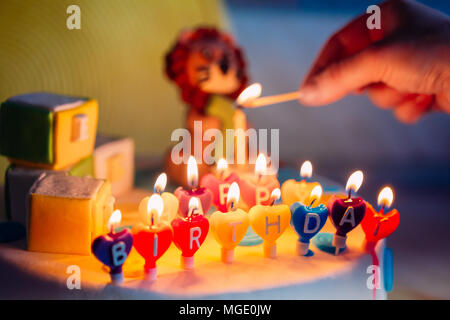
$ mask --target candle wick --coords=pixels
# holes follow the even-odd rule
[[[311,207],[314,203],[316,201],[315,197],[310,204],[309,207],[310,209]]]
[[[351,197],[352,189],[350,188],[348,192],[348,199],[352,198]]]

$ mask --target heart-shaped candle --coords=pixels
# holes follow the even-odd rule
[[[315,201],[319,201],[322,193],[322,189],[320,185],[312,190],[309,198],[312,199],[311,205],[307,206],[299,202],[294,202],[290,207],[292,215],[292,224],[299,237],[297,244],[297,254],[304,256],[308,254],[310,239],[316,235],[321,230],[325,224],[328,216],[328,211],[325,205],[321,204],[319,206],[313,207],[312,206]]]
[[[160,217],[163,211],[163,200],[159,194],[153,194],[148,201],[147,217],[145,225],[138,228],[134,235],[134,246],[137,251],[145,260],[144,271],[146,279],[152,281],[156,280],[157,271],[156,266],[156,262],[167,250],[169,248],[173,238],[172,228],[166,223],[160,221]]]
[[[349,178],[346,187],[346,191],[348,191],[348,198],[340,198],[333,195],[328,201],[327,206],[331,220],[336,229],[336,232],[333,238],[333,245],[335,248],[335,255],[339,253],[341,248],[345,248],[347,233],[353,230],[356,226],[360,224],[364,217],[366,209],[366,202],[360,197],[351,197],[351,191],[357,192],[363,181],[363,173],[360,171],[355,171]]]
[[[124,229],[116,234],[115,229],[120,223],[121,219],[121,212],[116,209],[111,216],[108,223],[108,227],[110,231],[107,235],[98,236],[92,243],[92,252],[96,258],[110,269],[110,274],[112,283],[117,284],[123,282],[122,266],[130,253],[133,243],[133,237],[131,233],[128,229]]]
[[[229,189],[227,198],[229,211],[227,212],[217,211],[212,214],[210,218],[211,229],[215,238],[221,245],[221,257],[223,262],[230,263],[233,261],[235,248],[245,235],[249,226],[249,221],[248,214],[241,209],[236,208],[239,201],[239,188],[237,183],[233,182]]]
[[[395,208],[389,212],[385,213],[385,210],[390,207],[393,201],[393,192],[391,188],[385,187],[380,192],[378,198],[378,205],[382,207],[378,213],[369,203],[366,203],[367,209],[364,218],[361,223],[361,226],[366,236],[366,249],[376,246],[375,245],[378,241],[387,237],[396,230],[400,222],[400,214]]]
[[[312,174],[312,165],[310,161],[305,161],[302,165],[300,171],[300,175],[302,179],[299,183],[293,179],[286,180],[281,187],[281,196],[283,203],[289,206],[295,202],[299,202],[302,204],[307,205],[311,203],[313,199],[310,197],[312,190],[316,187],[321,185],[317,182],[310,181]]]
[[[200,208],[200,201],[195,197],[191,197],[189,204],[189,212],[186,218],[180,217],[173,220],[171,224],[174,232],[174,244],[182,251],[181,260],[181,265],[183,269],[192,269],[194,264],[194,255],[203,243],[209,230],[209,223],[208,219],[204,217],[203,213]]]
[[[271,204],[267,206],[263,205],[256,205],[250,209],[249,214],[250,223],[252,228],[264,241],[263,247],[265,256],[271,258],[276,258],[276,240],[279,238],[289,225],[291,214],[288,206],[283,204],[278,205],[274,205],[275,201],[280,198],[280,189],[276,189],[272,192],[271,199]]]
[[[186,191],[183,187],[179,187],[175,190],[174,195],[178,198],[179,202],[179,213],[182,217],[186,217],[189,212],[189,203],[190,199],[194,197],[199,199],[201,204],[201,210],[205,213],[207,213],[211,207],[213,196],[210,190],[206,188],[202,187],[198,188],[198,169],[196,161],[194,157],[190,156],[188,161],[187,172],[188,180],[188,184],[191,189]]]
[[[253,174],[242,175],[239,181],[239,186],[242,198],[248,208],[250,208],[256,205],[270,205],[272,201],[271,196],[272,191],[280,187],[279,183],[275,175],[266,174],[267,168],[267,162],[266,158],[263,154],[259,154],[255,164],[255,173]]]
[[[233,182],[238,182],[239,178],[237,174],[233,172],[226,176],[227,163],[225,159],[220,159],[217,164],[216,175],[209,173],[203,176],[200,183],[200,187],[206,188],[210,190],[213,196],[213,203],[217,210],[224,212],[228,212],[227,203],[227,197],[228,191],[230,187]]]

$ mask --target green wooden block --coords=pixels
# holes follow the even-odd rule
[[[86,176],[90,176],[93,177],[94,175],[94,160],[92,155],[82,160],[69,170],[69,175],[74,176],[82,177]]]

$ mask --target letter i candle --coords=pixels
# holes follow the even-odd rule
[[[203,176],[201,180],[200,186],[208,189],[212,192],[213,198],[213,203],[217,210],[224,212],[228,212],[228,203],[227,198],[228,190],[230,186],[233,182],[238,182],[239,178],[237,174],[233,172],[228,175],[226,173],[228,165],[226,160],[222,158],[217,163],[216,175],[209,173]]]
[[[228,212],[215,211],[211,216],[210,219],[211,230],[215,238],[221,245],[221,258],[224,263],[232,263],[234,256],[234,249],[243,238],[244,237],[249,226],[249,220],[247,212],[237,208],[237,205],[239,201],[239,185],[234,181],[229,188],[227,200],[228,204]]]
[[[173,236],[172,228],[167,224],[160,221],[160,217],[163,211],[163,198],[158,194],[153,194],[147,203],[147,217],[145,226],[138,228],[138,231],[134,235],[134,246],[137,252],[145,259],[144,272],[146,280],[152,281],[156,280],[157,274],[156,261],[169,249]]]
[[[274,204],[280,197],[280,189],[274,189],[271,195],[271,205],[257,205],[251,208],[249,212],[250,223],[252,228],[260,237],[264,239],[263,248],[265,257],[272,258],[276,258],[276,240],[279,238],[289,225],[291,214],[288,206],[284,204],[276,205]]]
[[[128,256],[132,248],[133,242],[133,237],[130,231],[125,228],[119,232],[115,232],[115,228],[120,224],[121,218],[121,214],[120,210],[115,210],[110,217],[108,224],[109,233],[98,237],[93,241],[91,249],[95,257],[110,269],[111,282],[114,284],[119,284],[123,282],[124,278],[123,279],[122,267]]]
[[[327,206],[331,220],[337,231],[333,237],[332,245],[335,247],[335,255],[339,254],[341,249],[345,248],[346,245],[347,233],[354,229],[358,225],[360,224],[364,217],[366,209],[366,202],[360,197],[352,197],[352,191],[356,193],[362,184],[363,178],[363,172],[358,170],[349,177],[345,190],[348,191],[348,197],[344,199],[334,196],[329,199]]]
[[[207,213],[211,206],[212,202],[213,196],[210,190],[204,187],[198,187],[198,169],[196,161],[194,157],[190,156],[188,160],[187,171],[187,178],[190,189],[188,190],[183,189],[183,187],[179,187],[175,190],[174,195],[178,198],[179,202],[179,213],[182,217],[186,217],[189,213],[189,205],[190,199],[194,197],[200,200],[199,206],[201,206],[200,211]]]
[[[318,184],[311,192],[310,199],[313,199],[308,207],[300,202],[294,202],[290,207],[292,215],[292,225],[299,236],[297,243],[296,250],[297,254],[301,256],[306,256],[309,252],[310,239],[316,235],[324,226],[328,217],[328,211],[325,205],[321,204],[317,206],[313,207],[314,202],[319,201],[322,194],[322,187]]]
[[[193,269],[194,263],[194,255],[203,243],[209,230],[209,223],[208,219],[204,217],[199,200],[195,197],[191,197],[189,201],[189,211],[187,217],[179,217],[173,220],[171,224],[174,232],[174,243],[181,252],[181,267],[188,270]]]

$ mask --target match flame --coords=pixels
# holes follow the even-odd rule
[[[191,188],[193,188],[197,187],[198,183],[198,170],[197,163],[194,157],[192,156],[190,156],[188,160],[187,170],[187,174],[188,184]]]
[[[239,105],[243,105],[248,102],[260,96],[262,91],[262,88],[260,83],[254,83],[243,90],[237,99],[237,104]]]
[[[255,175],[259,176],[263,175],[266,171],[267,167],[267,161],[265,156],[263,155],[265,154],[260,153],[257,158],[256,162],[255,163]]]
[[[108,222],[107,227],[108,225],[108,230],[112,230],[114,228],[118,225],[120,224],[122,218],[121,211],[119,210],[115,210],[111,215]]]
[[[305,161],[302,165],[300,171],[300,176],[305,179],[310,178],[312,175],[313,168],[312,167],[312,163],[309,161]]]
[[[222,172],[226,170],[228,168],[228,164],[226,160],[223,158],[221,158],[217,163],[217,170],[218,172]]]
[[[352,173],[347,182],[345,190],[347,191],[351,189],[352,191],[357,192],[359,189],[363,181],[363,172],[359,170]]]
[[[167,182],[167,177],[166,173],[163,173],[159,175],[154,185],[154,188],[155,192],[162,193],[164,190],[166,186]]]
[[[387,208],[391,206],[392,203],[394,198],[393,190],[389,187],[384,187],[380,192],[378,196],[378,200],[377,202],[379,206],[387,207]]]
[[[240,195],[240,190],[238,184],[235,182],[233,182],[229,188],[227,196],[227,205],[230,209],[234,210],[236,206],[239,201]]]
[[[312,189],[310,196],[311,200],[318,201],[319,201],[322,195],[323,191],[321,186],[319,184]]]
[[[161,215],[163,210],[163,201],[160,195],[158,194],[153,194],[150,198],[147,204],[147,212],[151,215],[155,212],[157,213],[157,217],[158,219]]]
[[[272,192],[270,197],[274,202],[278,200],[281,196],[281,190],[279,188],[275,188]]]

